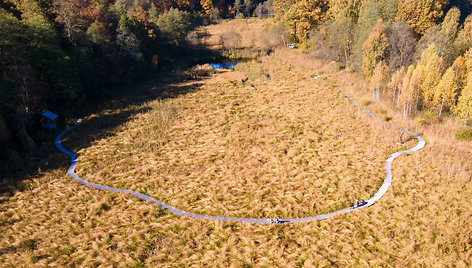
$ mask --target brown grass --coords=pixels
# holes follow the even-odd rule
[[[78,168],[78,175],[98,183],[141,191],[179,208],[197,213],[243,217],[300,217],[320,214],[347,207],[354,198],[366,199],[374,193],[382,182],[384,160],[390,152],[397,150],[393,141],[381,137],[382,131],[371,127],[369,120],[361,113],[356,112],[339,92],[323,82],[318,83],[286,68],[277,56],[246,64],[251,70],[267,66],[265,72],[255,71],[260,76],[248,81],[249,86],[223,81],[216,83],[209,81],[198,91],[165,103],[179,108],[178,119],[169,128],[166,138],[155,134],[155,129],[160,127],[161,121],[150,121],[160,117],[155,114],[163,106],[151,107],[151,111],[138,116],[120,128],[115,135],[79,152],[82,163]],[[266,80],[264,73],[272,73],[273,81]],[[345,111],[352,112],[352,116],[346,116]]]
[[[265,46],[262,42],[261,37],[264,30],[265,25],[272,23],[272,19],[267,19],[247,18],[249,19],[228,20],[222,23],[198,28],[195,31],[199,33],[203,33],[206,31],[209,35],[201,40],[203,45],[211,49],[223,49],[220,39],[221,35],[230,32],[235,32],[241,34],[241,42],[234,48],[264,48]]]
[[[88,180],[115,186],[126,186],[152,195],[180,208],[209,214],[251,216],[304,216],[345,206],[354,197],[365,198],[373,193],[383,180],[383,166],[386,156],[400,148],[395,144],[397,134],[388,128],[381,127],[351,105],[329,82],[340,83],[357,100],[369,103],[368,108],[392,117],[394,123],[404,125],[398,112],[370,100],[369,92],[357,87],[363,81],[348,71],[327,79],[313,80],[312,75],[322,73],[315,68],[326,64],[295,51],[283,50],[252,64],[247,70],[260,68],[271,75],[272,81],[261,75],[250,76],[245,87],[240,84],[241,72],[222,72],[198,82],[201,89],[173,99],[149,102],[109,113],[118,113],[134,110],[142,111],[112,131],[105,137],[80,150],[78,172]],[[398,158],[393,164],[394,180],[388,193],[374,206],[324,221],[290,225],[256,225],[196,220],[171,214],[153,205],[123,194],[109,193],[85,187],[65,176],[65,168],[45,173],[30,182],[28,189],[9,197],[2,197],[0,204],[0,263],[7,267],[58,266],[149,266],[153,267],[184,266],[398,266],[449,266],[468,267],[472,265],[472,205],[470,201],[472,194],[472,151],[469,143],[455,141],[453,135],[457,122],[448,119],[437,125],[418,126],[413,119],[408,125],[411,129],[420,133],[428,140],[427,146],[419,152]],[[65,146],[72,147],[90,134],[90,130],[97,127],[86,123],[66,137]],[[173,85],[155,90],[172,92]]]

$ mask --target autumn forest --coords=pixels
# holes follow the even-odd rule
[[[472,267],[472,0],[0,0],[0,234],[0,264],[4,267],[349,267]]]
[[[403,111],[404,119],[421,113],[434,117],[453,116],[467,124],[472,112],[472,28],[471,2],[467,1],[427,0],[255,0],[112,0],[5,0],[0,2],[0,150],[0,158],[8,169],[21,168],[24,156],[32,153],[45,137],[38,135],[38,116],[48,109],[60,114],[59,125],[65,127],[65,117],[77,115],[132,86],[160,75],[177,66],[187,66],[198,61],[199,53],[191,44],[196,37],[188,34],[195,26],[216,23],[223,19],[243,19],[247,17],[274,17],[276,25],[266,30],[268,48],[294,43],[320,58],[341,62],[346,69],[356,70],[364,75],[375,98]]]

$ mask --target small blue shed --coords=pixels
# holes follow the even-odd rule
[[[42,115],[41,122],[43,129],[53,129],[57,128],[57,125],[55,120],[58,118],[58,115],[49,111],[50,110],[46,110],[45,112],[40,115]]]

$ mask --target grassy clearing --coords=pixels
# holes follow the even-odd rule
[[[383,165],[388,153],[397,150],[394,140],[382,137],[383,130],[372,127],[376,123],[356,111],[337,90],[323,82],[317,82],[298,73],[280,60],[281,54],[255,62],[244,64],[238,68],[247,71],[249,80],[246,86],[225,80],[205,83],[199,91],[165,102],[153,102],[148,104],[150,111],[139,115],[120,127],[114,135],[98,142],[92,146],[79,151],[80,163],[77,169],[79,176],[100,184],[131,189],[145,193],[181,209],[197,213],[238,217],[301,217],[325,213],[349,206],[354,198],[365,199],[374,194],[383,181],[384,174]],[[271,73],[272,80],[267,80],[266,73]]]
[[[467,142],[456,141],[452,137],[458,123],[446,119],[439,125],[416,125],[415,121],[403,123],[400,114],[371,100],[370,93],[362,88],[362,81],[348,71],[326,79],[312,80],[313,75],[337,70],[336,65],[317,61],[296,51],[282,50],[270,57],[241,67],[244,72],[220,72],[200,82],[177,83],[154,89],[174,98],[107,110],[87,118],[83,125],[66,136],[64,146],[77,149],[79,157],[78,173],[88,180],[114,186],[127,187],[150,194],[182,209],[228,216],[304,216],[344,206],[354,197],[365,198],[375,192],[383,179],[383,165],[386,157],[395,150],[413,145],[413,140],[403,146],[394,144],[399,140],[399,133],[373,122],[368,116],[354,108],[328,81],[336,81],[358,100],[379,115],[389,116],[394,124],[406,125],[427,139],[428,145],[420,152],[398,158],[393,164],[394,180],[392,186],[383,199],[371,207],[324,221],[290,225],[256,225],[195,220],[171,214],[155,206],[126,195],[105,192],[85,187],[65,176],[65,167],[45,173],[30,182],[25,190],[0,200],[0,261],[5,267],[58,266],[155,266],[306,266],[449,266],[468,267],[472,258],[472,181],[472,151]],[[98,131],[105,126],[114,126],[106,133]],[[179,97],[173,93],[191,88]],[[261,74],[271,74],[271,81]],[[247,77],[246,87],[240,83]]]
[[[266,25],[272,24],[272,19],[266,19],[248,18],[250,19],[228,20],[223,23],[200,27],[195,30],[200,35],[204,37],[201,40],[202,45],[211,49],[218,50],[223,48],[219,38],[225,33],[232,32],[237,33],[241,35],[241,40],[235,44],[234,49],[247,48],[260,48],[265,47],[261,38]]]

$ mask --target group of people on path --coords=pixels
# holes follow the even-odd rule
[[[353,209],[357,207],[365,205],[366,203],[368,203],[363,200],[361,200],[355,199],[351,204],[351,209]]]

